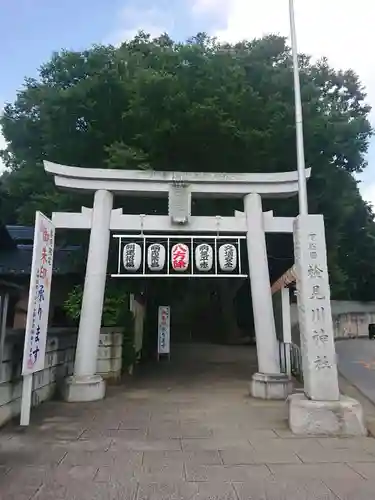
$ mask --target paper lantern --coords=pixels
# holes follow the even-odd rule
[[[148,247],[147,256],[147,263],[148,267],[151,271],[160,272],[164,268],[166,257],[166,251],[164,246],[158,243],[154,243]]]
[[[129,243],[124,246],[123,253],[123,264],[126,271],[131,271],[135,272],[138,271],[141,265],[142,257],[142,253],[141,246],[136,243]]]
[[[207,244],[201,244],[196,247],[195,252],[195,264],[198,271],[204,272],[208,272],[212,269],[213,263],[213,250],[211,246]]]
[[[236,247],[232,244],[228,244],[220,245],[219,252],[219,262],[220,270],[227,272],[231,272],[235,270],[237,266],[237,251]]]
[[[186,271],[189,265],[189,249],[187,245],[179,243],[172,247],[171,252],[171,256],[172,266],[173,270],[178,271]]]

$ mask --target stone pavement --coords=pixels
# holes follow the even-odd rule
[[[359,338],[357,339],[347,339],[336,342],[336,349],[338,357],[339,369],[342,375],[355,386],[371,401],[375,404],[375,340],[370,340],[367,338]]]
[[[32,412],[32,425],[25,431],[14,425],[0,430],[0,498],[6,500],[209,500],[329,500],[372,500],[375,496],[375,440],[368,438],[353,439],[317,438],[294,438],[287,428],[285,403],[257,401],[247,396],[247,382],[255,368],[253,348],[187,346],[177,351],[171,363],[165,362],[151,368],[149,372],[129,383],[110,389],[105,401],[85,404],[47,403]]]

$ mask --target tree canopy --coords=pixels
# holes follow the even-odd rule
[[[0,192],[1,216],[7,222],[33,222],[35,208],[50,214],[53,210],[76,210],[83,204],[82,196],[57,191],[43,169],[42,160],[46,159],[63,164],[87,167],[234,172],[278,172],[296,169],[293,75],[290,49],[283,37],[274,35],[235,44],[222,44],[202,33],[183,43],[174,42],[167,34],[155,39],[142,32],[117,48],[110,46],[95,46],[82,52],[64,51],[55,54],[40,69],[38,79],[26,79],[14,103],[7,104],[1,122],[8,145],[2,156],[8,170],[1,178]],[[309,208],[312,213],[324,213],[326,222],[330,273],[335,298],[375,299],[375,228],[372,210],[362,199],[353,175],[366,167],[365,156],[371,131],[364,91],[357,75],[352,70],[338,71],[330,67],[326,58],[314,63],[307,55],[300,55],[301,81],[304,121],[306,162],[312,169],[312,178],[309,182]],[[283,243],[271,238],[268,243],[274,277],[294,262],[291,238]],[[273,208],[277,215],[297,215],[297,199],[268,203],[264,208]],[[196,210],[232,210],[234,207],[196,206]]]

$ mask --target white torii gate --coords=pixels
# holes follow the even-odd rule
[[[66,189],[94,192],[93,209],[83,207],[80,213],[53,213],[52,220],[56,228],[85,229],[91,230],[74,373],[68,381],[66,395],[69,401],[95,400],[104,397],[105,388],[103,379],[96,373],[96,356],[100,330],[108,257],[110,230],[166,232],[170,231],[206,233],[217,232],[219,227],[221,233],[246,233],[259,371],[253,376],[251,391],[253,396],[261,398],[285,398],[290,391],[290,380],[280,370],[277,341],[275,331],[265,237],[265,232],[293,233],[293,218],[276,218],[272,212],[263,213],[261,198],[294,196],[298,189],[297,172],[269,174],[245,174],[199,173],[115,170],[72,167],[45,162],[45,170],[54,175],[56,185]],[[169,196],[170,215],[124,215],[121,208],[113,210],[113,197],[116,193],[131,196]],[[190,216],[191,196],[225,198],[244,198],[245,213],[237,212],[234,217],[212,217]],[[183,218],[171,217],[173,199]],[[306,170],[307,179],[311,173]]]
[[[298,193],[298,172],[255,174],[242,174],[116,170],[72,167],[44,161],[45,170],[54,175],[56,185],[63,188],[94,193],[93,209],[83,207],[80,213],[53,213],[52,220],[56,228],[90,229],[90,239],[74,370],[74,375],[67,380],[66,400],[71,401],[89,401],[104,398],[105,382],[95,372],[105,287],[110,235],[111,230],[150,232],[208,233],[213,232],[246,234],[259,373],[254,374],[251,383],[251,393],[254,397],[266,399],[285,399],[290,392],[290,379],[280,369],[266,247],[265,232],[293,233],[297,276],[297,286],[305,391],[305,395],[293,395],[290,404],[289,420],[291,428],[295,433],[361,434],[365,432],[361,407],[356,401],[340,396],[333,336],[323,216],[319,215],[301,215],[295,218],[274,217],[273,212],[262,212],[262,198],[290,197]],[[169,215],[124,215],[121,209],[113,209],[113,195],[142,196],[169,196]],[[244,198],[244,213],[236,212],[234,217],[213,217],[191,216],[190,209],[192,196],[210,198]],[[306,169],[306,178],[310,177],[310,170]]]

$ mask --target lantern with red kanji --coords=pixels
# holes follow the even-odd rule
[[[181,272],[186,271],[189,265],[189,249],[186,244],[178,243],[173,246],[171,250],[171,258],[172,266],[173,270]]]

